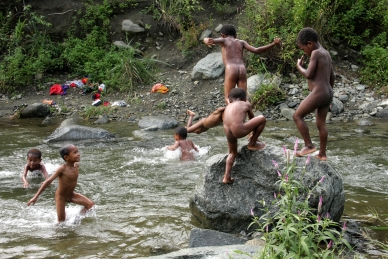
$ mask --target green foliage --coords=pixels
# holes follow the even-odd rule
[[[345,43],[340,47],[349,46],[366,51],[362,51],[366,58],[361,60],[365,68],[363,72],[364,79],[374,83],[380,82],[383,86],[388,84],[386,76],[381,77],[380,74],[388,74],[383,59],[387,48],[388,38],[387,34],[388,28],[388,0],[373,0],[369,1],[361,0],[313,0],[292,0],[288,1],[274,0],[261,1],[251,0],[246,0],[243,13],[239,18],[239,37],[256,46],[266,45],[276,37],[280,37],[282,41],[282,49],[274,54],[270,51],[262,55],[267,57],[266,65],[285,73],[295,69],[295,62],[302,52],[296,48],[296,40],[298,32],[305,27],[313,27],[320,36],[320,43],[327,49],[331,48],[331,38],[339,39],[341,43]],[[250,72],[260,70],[262,65],[256,59],[255,55],[251,55],[247,66]],[[380,54],[384,55],[378,61],[382,66],[379,70],[379,75],[373,72],[377,65],[372,58],[376,57]]]
[[[181,32],[185,30],[186,26],[190,26],[193,22],[192,17],[192,13],[197,10],[202,10],[199,0],[154,0],[153,5],[149,9],[153,14],[154,19],[155,19],[168,28]]]
[[[201,23],[200,22],[199,26],[196,25],[192,22],[190,26],[188,28],[181,31],[182,36],[180,40],[178,41],[177,45],[180,50],[184,53],[186,53],[190,48],[195,47],[198,45],[198,39],[203,30],[204,30],[209,26],[206,22],[205,24]]]
[[[350,250],[352,249],[347,241],[343,238],[343,234],[337,230],[338,224],[330,219],[330,215],[322,215],[323,199],[321,195],[317,210],[309,207],[309,200],[314,195],[313,190],[318,187],[324,179],[324,177],[309,191],[302,182],[303,176],[306,170],[306,165],[309,163],[310,157],[308,157],[303,168],[298,168],[294,159],[295,155],[290,162],[290,150],[285,149],[286,165],[282,173],[278,167],[277,163],[273,161],[274,165],[279,177],[279,192],[274,194],[275,198],[272,205],[279,210],[274,214],[270,212],[264,201],[262,201],[265,213],[260,217],[255,216],[250,226],[254,225],[259,227],[258,230],[264,234],[262,239],[266,242],[258,258],[277,258],[281,259],[286,258],[340,258],[344,253],[344,245]],[[297,148],[297,139],[294,152],[295,153]]]
[[[229,1],[226,1],[222,4],[217,1],[218,0],[212,0],[212,5],[214,9],[215,7],[216,12],[221,15],[225,15],[229,12],[230,12],[231,7]]]
[[[11,27],[12,17],[2,14],[0,18],[5,24],[1,27],[0,32],[1,33],[0,40],[2,44],[1,48],[4,50],[0,66],[0,92],[11,92],[15,90],[17,86],[31,84],[38,73],[43,73],[47,71],[60,68],[60,62],[56,62],[59,56],[59,49],[58,45],[52,42],[45,30],[50,24],[44,21],[43,17],[38,15],[30,10],[30,6],[25,6],[23,15],[18,20],[13,28]]]
[[[379,45],[368,45],[362,50],[363,57],[364,55],[363,61],[365,65],[362,69],[361,74],[362,74],[362,78],[368,82],[374,82],[375,87],[379,88],[386,85],[388,82],[388,47],[382,47]]]
[[[261,110],[262,110],[271,105],[273,105],[285,99],[286,95],[286,93],[281,89],[277,86],[272,84],[263,84],[253,95],[251,99],[252,106],[256,109]]]
[[[160,109],[165,109],[167,104],[165,103],[167,102],[162,101],[161,102],[157,104],[157,107]]]
[[[114,107],[106,106],[86,106],[82,112],[81,111],[81,116],[82,116],[86,119],[93,118],[91,117],[96,117],[102,115],[108,115],[114,112]]]

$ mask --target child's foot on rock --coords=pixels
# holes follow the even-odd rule
[[[234,182],[234,178],[226,179],[224,177],[223,182],[225,184],[232,184]]]
[[[261,150],[265,148],[266,144],[263,142],[261,142],[257,141],[254,146],[247,145],[249,146],[246,147],[250,150]]]
[[[321,161],[327,161],[327,157],[319,154],[314,157]]]
[[[193,111],[189,110],[188,109],[186,113],[190,116],[195,116],[196,115]]]
[[[313,148],[304,147],[300,150],[302,151],[297,151],[296,154],[297,157],[301,157],[312,153],[316,151],[316,148],[315,147]]]

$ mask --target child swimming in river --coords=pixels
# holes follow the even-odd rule
[[[30,170],[30,172],[37,171],[41,171],[46,181],[48,178],[48,174],[46,168],[42,163],[42,159],[41,158],[42,154],[40,150],[35,148],[31,148],[27,153],[27,163],[24,168],[23,175],[22,174],[23,187],[25,188],[30,186],[29,182],[27,180],[27,175]]]
[[[328,133],[326,125],[326,117],[333,99],[334,73],[331,56],[329,52],[320,45],[317,32],[311,28],[304,28],[298,33],[297,42],[299,48],[304,51],[305,55],[310,56],[310,61],[307,69],[303,67],[305,58],[303,55],[298,61],[296,65],[298,70],[307,80],[310,93],[300,104],[294,114],[293,119],[304,140],[304,146],[300,151],[296,152],[296,156],[303,156],[317,151],[311,140],[308,127],[304,121],[304,117],[315,110],[316,116],[316,124],[319,132],[320,146],[319,152],[316,158],[322,161],[327,161],[326,148]]]
[[[174,134],[175,143],[172,145],[167,147],[168,150],[174,150],[180,147],[181,149],[181,154],[182,152],[180,159],[181,161],[185,161],[194,160],[193,150],[197,151],[198,153],[198,148],[194,145],[192,141],[187,139],[187,129],[183,127],[177,127]]]
[[[61,222],[65,221],[66,217],[65,206],[67,202],[71,202],[77,204],[83,205],[84,207],[81,213],[85,213],[85,212],[93,207],[95,203],[93,201],[82,195],[74,192],[76,186],[79,173],[78,168],[79,168],[80,154],[77,147],[73,145],[69,144],[62,147],[59,151],[60,155],[66,162],[58,168],[53,175],[44,182],[35,195],[32,199],[28,201],[27,206],[34,205],[37,200],[39,196],[51,183],[55,178],[58,178],[58,187],[55,193],[55,198],[58,221]]]
[[[236,84],[240,88],[247,92],[247,76],[246,69],[245,65],[243,61],[243,53],[244,49],[245,49],[253,53],[258,54],[267,51],[277,45],[280,45],[281,42],[279,38],[274,39],[272,43],[257,48],[250,45],[245,41],[236,38],[237,34],[234,26],[230,24],[225,24],[227,25],[223,25],[220,32],[222,37],[218,38],[204,38],[204,43],[209,46],[217,44],[221,45],[222,51],[222,58],[224,63],[225,69],[224,95],[226,104],[228,104],[228,96],[231,89],[235,88]]]

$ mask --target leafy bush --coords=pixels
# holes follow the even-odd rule
[[[324,180],[324,176],[320,179],[312,190],[308,190],[303,184],[301,179],[297,179],[295,173],[298,169],[302,170],[300,177],[302,177],[307,167],[297,168],[296,163],[294,159],[298,144],[298,140],[296,140],[293,157],[290,161],[290,151],[284,147],[284,151],[286,158],[286,166],[282,174],[276,161],[272,161],[279,177],[279,192],[274,194],[275,199],[273,202],[279,211],[272,215],[267,208],[261,217],[254,216],[253,210],[251,213],[254,217],[250,226],[259,226],[258,230],[264,234],[262,239],[266,242],[258,258],[277,258],[281,259],[288,258],[340,258],[344,253],[344,245],[350,250],[352,249],[349,244],[343,237],[342,233],[337,230],[339,224],[332,221],[329,214],[323,216],[321,211],[323,200],[321,195],[319,200],[318,209],[311,209],[308,204],[314,188],[319,188],[320,183]],[[308,194],[306,198],[301,200],[299,195],[301,191]],[[310,157],[306,159],[306,165],[309,163]],[[264,207],[266,206],[264,201],[262,201]],[[343,230],[347,227],[344,225]]]
[[[281,89],[279,87],[272,84],[263,84],[253,95],[251,99],[252,106],[256,109],[261,110],[262,110],[269,106],[277,103],[285,99],[286,95],[286,93]]]
[[[375,87],[380,88],[381,86],[385,86],[388,82],[388,47],[382,47],[378,45],[373,46],[369,45],[361,52],[364,56],[363,61],[365,65],[362,69],[361,73],[363,79],[369,82],[375,82]]]

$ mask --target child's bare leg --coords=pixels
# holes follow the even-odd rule
[[[266,123],[266,118],[263,116],[258,116],[249,121],[251,121],[258,126],[253,131],[253,133],[248,143],[247,148],[251,150],[262,150],[265,146],[266,144],[263,142],[258,141],[258,138],[261,134],[265,127]]]
[[[237,149],[238,145],[237,140],[232,134],[229,129],[224,127],[228,143],[229,152],[228,156],[226,160],[226,164],[225,171],[223,179],[223,183],[228,184],[233,183],[234,179],[234,178],[231,177],[231,172],[234,161],[237,155]]]
[[[189,116],[189,117],[186,128],[189,128],[192,124],[193,119],[196,114],[190,110],[186,110],[188,111],[186,112]]]
[[[326,161],[327,160],[326,151],[326,147],[327,143],[328,133],[326,125],[326,117],[329,109],[329,105],[323,107],[319,107],[316,112],[316,122],[319,133],[320,143],[320,149],[318,155],[316,156],[315,157],[322,161]]]
[[[83,205],[84,207],[84,208],[81,212],[81,213],[85,213],[88,210],[92,208],[95,204],[93,201],[82,195],[77,193],[74,193],[72,198],[71,201],[71,202],[76,204]]]
[[[238,66],[237,66],[230,65],[225,68],[225,75],[224,88],[225,102],[227,106],[229,103],[229,99],[228,97],[231,90],[236,87],[236,84],[239,79],[239,70]]]
[[[315,152],[316,149],[310,138],[308,126],[307,125],[303,119],[305,116],[315,110],[317,101],[313,96],[311,92],[301,103],[295,112],[293,116],[294,121],[304,141],[304,145],[305,145],[301,150],[296,153],[296,156],[302,156]]]
[[[62,197],[56,197],[55,200],[56,200],[56,204],[57,216],[58,222],[61,222],[65,221],[66,217],[65,208],[66,202],[64,198]]]

